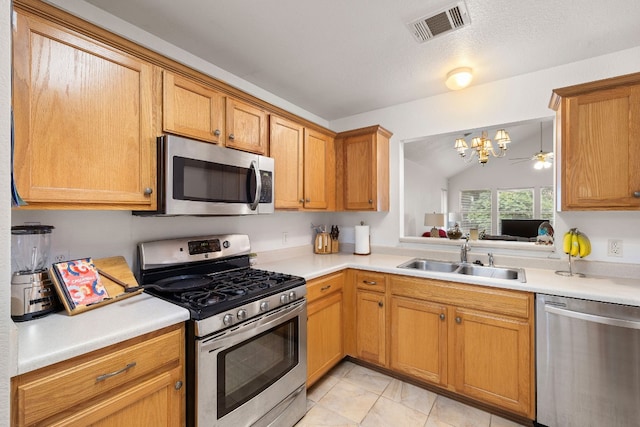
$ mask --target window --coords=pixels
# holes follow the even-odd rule
[[[554,209],[554,194],[553,187],[549,186],[550,187],[540,187],[540,218],[548,219],[553,227]]]
[[[498,209],[497,215],[498,221],[498,234],[502,234],[500,229],[500,225],[503,219],[534,219],[534,192],[532,188],[526,189],[519,189],[497,190]]]
[[[466,190],[461,192],[461,197],[460,204],[462,217],[460,226],[462,230],[467,231],[471,228],[478,228],[479,231],[485,230],[487,234],[492,234],[491,219],[492,206],[491,195],[491,190]]]

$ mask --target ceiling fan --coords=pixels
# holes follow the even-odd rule
[[[510,160],[517,160],[513,163],[518,163],[526,161],[535,161],[534,168],[538,170],[542,169],[546,169],[551,167],[554,154],[553,152],[547,152],[543,151],[542,143],[542,123],[540,123],[540,151],[534,154],[533,156],[525,158],[514,158]]]

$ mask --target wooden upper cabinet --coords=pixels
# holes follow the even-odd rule
[[[337,162],[337,210],[389,211],[389,139],[392,134],[380,126],[369,127],[341,133],[336,136]]]
[[[306,128],[302,125],[280,117],[272,115],[270,119],[270,155],[275,161],[275,209],[294,209],[331,210],[335,209],[335,151],[332,137],[314,130]]]
[[[230,97],[226,97],[226,135],[225,146],[263,155],[268,154],[268,131],[267,114],[265,110]]]
[[[187,78],[165,71],[163,71],[163,131],[218,144],[224,143],[225,127],[225,97],[221,93]]]
[[[155,130],[152,107],[156,104],[154,85],[160,71],[152,65],[71,30],[16,9],[13,24],[13,100],[15,131],[14,173],[20,196],[34,208],[81,208],[142,210],[155,208]]]
[[[640,210],[640,136],[640,73],[554,90],[550,106],[557,111],[557,145],[560,149],[559,190],[559,203],[562,210]]]

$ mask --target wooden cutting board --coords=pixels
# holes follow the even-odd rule
[[[137,287],[138,283],[124,257],[122,256],[116,256],[107,258],[94,259],[94,263],[97,268],[127,284],[130,287]],[[101,281],[106,288],[109,295],[113,297],[123,292],[124,291],[123,287],[105,276],[101,275]]]

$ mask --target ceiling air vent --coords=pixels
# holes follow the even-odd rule
[[[415,20],[407,24],[415,39],[420,43],[424,42],[451,31],[459,29],[467,25],[471,22],[466,6],[464,2],[459,2],[446,8]]]

